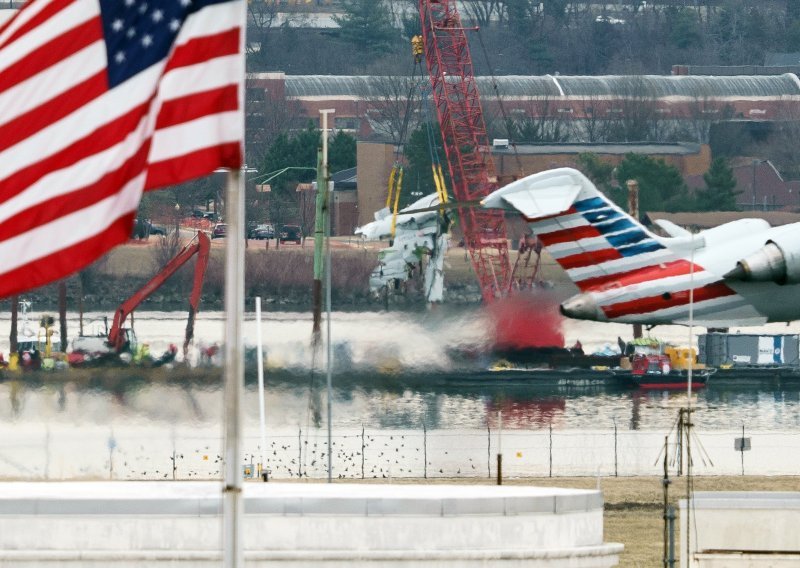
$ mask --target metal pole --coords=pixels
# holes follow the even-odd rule
[[[626,184],[628,191],[628,207],[630,215],[638,222],[639,220],[639,186],[637,180],[627,180]],[[637,323],[633,325],[633,336],[635,339],[643,336],[642,324]]]
[[[618,437],[617,426],[615,417],[613,421],[614,425],[614,473],[615,477],[618,477]]]
[[[242,432],[241,409],[243,405],[244,361],[242,345],[242,319],[244,291],[244,251],[243,240],[244,198],[244,175],[239,171],[230,171],[227,178],[226,213],[228,228],[226,247],[225,286],[225,309],[226,313],[225,332],[224,407],[225,413],[224,478],[223,501],[223,555],[225,568],[244,568],[243,547],[243,507],[242,492],[243,478],[241,466],[242,446],[241,436]]]
[[[243,166],[241,170],[230,170],[227,174],[226,198],[227,202],[226,213],[229,232],[226,241],[225,280],[225,334],[224,405],[224,472],[222,497],[223,505],[223,567],[228,568],[244,568],[243,522],[244,516],[244,503],[242,497],[243,474],[241,466],[242,446],[242,426],[241,411],[243,404],[244,376],[244,356],[242,340],[244,301],[244,253],[245,185]],[[241,145],[242,161],[245,155],[244,141],[245,125],[245,54],[247,22],[247,3],[240,2],[240,40],[241,83],[238,94],[240,128],[242,135]]]
[[[15,295],[11,297],[11,326],[9,339],[10,349],[9,359],[11,359],[18,351],[18,317],[19,297]]]
[[[259,402],[261,459],[259,473],[264,481],[267,481],[266,464],[266,438],[265,415],[265,401],[264,380],[263,357],[262,334],[261,303],[261,296],[255,298],[256,319],[257,365],[258,387]]]
[[[691,404],[692,386],[694,362],[694,348],[693,321],[694,311],[693,307],[694,295],[694,233],[692,233],[691,241],[690,262],[690,277],[689,300],[689,338],[690,362],[687,379],[687,407],[691,413]]]
[[[498,410],[497,414],[498,426],[498,439],[497,462],[497,485],[502,485],[502,412]]]
[[[68,335],[67,334],[67,289],[66,280],[61,279],[58,284],[59,308],[60,340],[60,352],[65,353],[67,352]]]
[[[424,478],[427,479],[427,432],[426,423],[423,422],[423,453],[424,465],[423,470],[424,474]]]
[[[325,176],[323,164],[322,150],[319,150],[317,160],[317,190],[315,202],[314,256],[314,277],[312,289],[313,313],[312,336],[313,345],[315,352],[320,344],[321,328],[322,296],[323,254],[324,230],[324,207],[327,189],[325,182]]]
[[[669,547],[667,561],[667,568],[674,568],[676,562],[675,555],[675,525],[676,515],[674,506],[670,505],[668,509],[667,517],[668,521],[668,545]]]
[[[322,167],[324,174],[324,187],[326,202],[325,220],[326,238],[326,303],[327,321],[326,325],[327,351],[326,363],[327,367],[327,415],[328,437],[328,483],[332,483],[332,348],[331,325],[331,276],[332,268],[330,242],[331,233],[330,218],[330,193],[329,189],[330,179],[328,168],[328,146],[327,142],[328,130],[328,114],[335,112],[329,109],[319,111],[322,115],[322,135],[323,139],[322,162]]]
[[[742,441],[740,449],[741,449],[740,453],[741,455],[741,466],[742,476],[744,476],[744,458],[745,436],[745,425],[743,422],[742,427]]]

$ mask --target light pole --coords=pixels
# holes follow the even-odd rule
[[[176,241],[180,241],[180,204],[176,202],[175,207],[175,227]]]

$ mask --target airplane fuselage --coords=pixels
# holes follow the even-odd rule
[[[662,324],[694,322],[711,327],[730,327],[800,319],[800,223],[773,228],[763,219],[742,219],[694,234],[665,221],[656,221],[671,237],[662,237],[653,233],[617,206],[580,172],[570,168],[561,168],[528,176],[494,192],[482,202],[486,208],[514,209],[521,214],[543,246],[579,289],[580,293],[561,304],[562,313],[572,318],[623,323]]]
[[[756,253],[777,234],[793,231],[800,242],[800,224],[771,228],[761,220],[745,219],[716,227],[690,237],[658,239],[678,259],[668,260],[630,275],[622,274],[606,285],[590,287],[562,304],[562,312],[572,318],[625,323],[641,323],[650,325],[671,323],[688,324],[691,316],[696,323],[716,327],[726,327],[736,325],[758,325],[769,322],[800,320],[800,284],[740,280],[725,277],[744,259]]]

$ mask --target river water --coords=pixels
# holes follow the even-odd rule
[[[332,423],[334,476],[346,478],[494,476],[494,454],[502,443],[506,476],[588,475],[661,475],[664,440],[669,438],[670,467],[677,468],[675,423],[686,393],[645,392],[600,386],[482,384],[454,385],[436,379],[468,364],[451,353],[469,351],[484,343],[491,324],[481,311],[438,311],[414,313],[333,313],[332,326],[335,360]],[[177,366],[148,377],[138,369],[97,369],[75,374],[29,374],[0,381],[0,479],[221,479],[223,405],[220,368],[211,367],[190,373]],[[251,365],[244,407],[245,463],[264,462],[274,478],[326,478],[327,451],[324,373],[309,371],[311,318],[305,313],[266,312],[263,327],[267,360],[266,385],[266,443],[260,442],[258,398]],[[796,474],[800,469],[800,385],[760,383],[746,388],[714,383],[695,394],[695,474]],[[185,312],[142,312],[136,314],[134,325],[139,341],[149,343],[154,354],[183,341]],[[629,336],[628,326],[564,321],[561,329],[567,346],[579,339],[588,353]],[[222,313],[202,312],[196,323],[197,345],[221,344],[225,336]],[[658,327],[653,336],[680,344],[689,342],[686,327]],[[9,318],[0,313],[0,350],[8,351]],[[760,327],[764,333],[799,333],[799,324]],[[248,314],[244,333],[252,348],[255,331],[254,314]],[[737,437],[750,438],[752,450],[745,453],[734,450]],[[78,334],[78,315],[69,314],[69,335]],[[33,312],[29,321],[38,321],[41,314]]]

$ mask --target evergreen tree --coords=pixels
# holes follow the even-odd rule
[[[626,208],[627,198],[627,189],[626,182],[632,179],[638,182],[640,189],[639,198],[640,210],[642,214],[649,211],[686,211],[692,209],[692,204],[688,194],[688,189],[678,169],[661,159],[655,159],[644,155],[629,153],[618,166],[616,176],[619,186],[613,189],[612,197],[621,207]]]
[[[671,43],[680,49],[690,49],[702,46],[702,33],[696,12],[690,9],[674,7],[668,7],[665,12],[666,16],[666,22]]]
[[[450,182],[448,166],[445,161],[440,129],[435,122],[429,130],[424,123],[410,134],[408,142],[404,145],[404,153],[408,166],[404,168],[403,186],[400,199],[400,204],[402,208],[423,195],[436,193],[432,170],[431,145],[442,161],[442,170],[445,180],[445,184],[449,194],[452,195],[452,188]],[[432,132],[433,138],[428,140]]]
[[[320,133],[310,121],[306,129],[291,136],[285,132],[279,133],[268,149],[265,157],[264,164],[261,170],[265,173],[275,172],[290,167],[294,168],[298,167],[317,168],[317,153],[320,143]],[[311,170],[297,170],[286,171],[269,182],[276,193],[287,193],[293,190],[298,182],[309,182],[316,178],[315,172]]]
[[[384,53],[391,51],[399,36],[399,32],[395,29],[391,20],[391,13],[382,0],[341,0],[341,6],[344,13],[340,16],[336,15],[332,18],[340,26],[340,35],[343,40],[356,46],[365,52]]]
[[[328,153],[329,167],[331,173],[333,173],[356,166],[356,153],[357,147],[356,138],[345,132],[341,131],[337,131],[335,135],[329,139]]]
[[[598,189],[605,192],[609,191],[614,168],[612,165],[603,161],[596,154],[589,152],[578,154],[577,163],[577,168],[592,181]]]
[[[696,203],[697,209],[703,211],[732,211],[737,210],[736,197],[739,192],[736,191],[736,179],[727,159],[721,157],[713,160],[707,173],[703,176],[706,188],[698,191]]]

